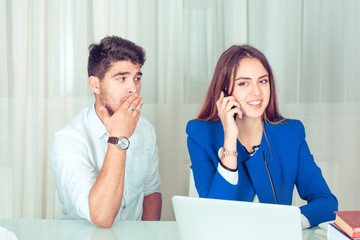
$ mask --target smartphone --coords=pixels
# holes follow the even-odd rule
[[[227,97],[231,95],[224,89],[221,90],[224,92],[224,97]],[[236,122],[237,113],[235,113],[234,115],[234,119]],[[231,109],[235,108],[237,106],[233,106]]]

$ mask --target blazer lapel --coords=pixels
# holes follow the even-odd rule
[[[275,198],[273,193],[269,175],[265,164],[264,153],[266,154],[266,159],[270,159],[270,152],[267,145],[264,134],[263,135],[260,147],[254,155],[245,162],[246,167],[248,171],[250,179],[257,195],[261,203],[276,203]]]
[[[237,143],[238,159],[237,158],[238,164],[238,178],[239,176],[238,183],[238,194],[239,198],[238,199],[242,201],[249,201],[249,202],[253,201],[254,196],[255,192],[252,182],[250,181],[250,177],[245,163],[249,160],[250,157],[243,146],[238,139]]]

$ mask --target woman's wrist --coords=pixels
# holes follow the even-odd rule
[[[221,164],[224,168],[229,169],[233,169],[231,170],[236,171],[238,168],[237,162],[237,158],[234,156],[225,156],[227,157],[223,157],[220,161]]]
[[[236,148],[234,149],[236,150],[230,150],[224,147],[220,147],[218,151],[218,156],[220,160],[220,164],[226,169],[232,171],[236,171],[237,169],[237,156],[238,154]]]
[[[236,151],[237,149],[237,138],[233,139],[228,139],[226,138],[224,139],[224,143],[223,147],[228,150],[231,151]]]

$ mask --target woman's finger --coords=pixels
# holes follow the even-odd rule
[[[216,101],[217,111],[218,109],[218,114],[220,114],[220,110],[222,110],[220,108],[224,97],[224,93],[222,92],[221,91],[219,99]]]
[[[235,98],[232,96],[227,96],[229,97],[224,97],[222,102],[221,107],[223,109],[225,109],[229,102],[236,102]]]
[[[233,115],[234,117],[236,113],[238,115],[236,116],[240,119],[242,119],[243,114],[239,106],[238,106],[234,108],[229,110],[227,113],[233,117]]]

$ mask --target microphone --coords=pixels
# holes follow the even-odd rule
[[[275,189],[273,182],[272,177],[270,173],[266,157],[266,154],[264,150],[263,153],[265,164],[267,171],[270,181],[272,189],[276,204],[278,204],[278,201]]]

